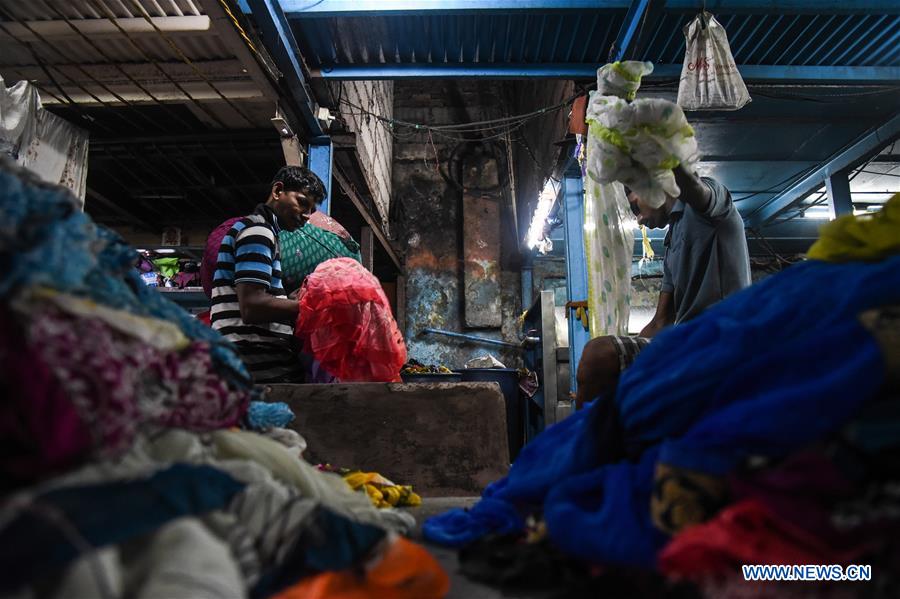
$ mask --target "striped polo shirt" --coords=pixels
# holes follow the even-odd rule
[[[295,349],[292,325],[275,322],[259,325],[245,324],[241,317],[235,286],[239,283],[261,284],[271,296],[286,298],[282,280],[277,216],[266,204],[259,204],[254,213],[235,222],[222,240],[218,255],[212,290],[211,324],[213,328],[235,344],[255,381],[259,383],[290,382],[303,382],[302,369]]]

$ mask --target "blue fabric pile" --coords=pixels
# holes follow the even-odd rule
[[[26,179],[4,169],[0,173],[0,188],[4,189],[0,212],[0,300],[8,301],[17,291],[30,286],[44,286],[75,295],[89,298],[101,304],[176,323],[188,339],[210,343],[213,360],[220,375],[237,388],[251,389],[252,383],[248,372],[231,343],[143,282],[135,268],[139,255],[115,233],[94,223],[88,215],[78,210],[73,197],[66,190]]]
[[[801,262],[717,304],[692,321],[670,328],[657,337],[622,376],[615,396],[600,397],[588,407],[549,429],[524,448],[508,476],[485,489],[482,500],[468,511],[454,510],[427,520],[422,530],[428,540],[456,547],[491,533],[522,529],[522,515],[542,509],[551,541],[568,554],[595,563],[655,567],[658,552],[670,538],[653,525],[650,510],[655,471],[659,463],[720,478],[755,456],[783,457],[842,428],[875,396],[885,380],[885,364],[879,346],[857,318],[862,311],[900,302],[900,256],[877,263],[834,264],[816,261]]]

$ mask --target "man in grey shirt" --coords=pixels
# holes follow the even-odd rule
[[[654,335],[667,326],[689,320],[714,303],[751,284],[749,256],[742,218],[734,205],[729,192],[722,184],[710,178],[701,178],[680,166],[673,170],[682,195],[678,198],[669,197],[660,208],[652,208],[633,192],[627,194],[639,224],[654,228],[669,227],[665,242],[664,275],[655,315],[637,337],[604,336],[593,339],[587,343],[578,366],[576,402],[580,405],[615,387],[620,373],[629,366]]]

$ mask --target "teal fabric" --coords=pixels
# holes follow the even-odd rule
[[[307,276],[312,273],[319,264],[330,259],[342,257],[349,257],[361,262],[360,245],[352,239],[345,240],[335,234],[307,223],[303,228],[292,231],[279,231],[281,253],[282,278],[286,290],[290,291],[299,287]]]

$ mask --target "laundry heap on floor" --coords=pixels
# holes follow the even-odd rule
[[[446,595],[447,576],[426,550],[398,536],[415,526],[412,516],[393,509],[376,509],[365,492],[356,492],[337,474],[319,471],[300,457],[306,442],[298,434],[281,428],[293,417],[284,405],[264,403],[232,345],[140,280],[137,253],[112,232],[92,222],[68,191],[39,182],[6,162],[0,166],[0,377],[5,399],[0,404],[2,506],[0,510],[0,595],[20,597],[313,597],[340,596],[419,599]]]
[[[589,566],[638,568],[662,573],[671,580],[692,580],[715,597],[741,576],[742,564],[869,564],[885,584],[898,583],[897,537],[900,527],[900,299],[900,193],[876,217],[845,217],[826,226],[807,259],[718,303],[693,320],[663,331],[623,374],[614,394],[599,397],[588,407],[549,429],[524,448],[507,477],[488,485],[480,502],[468,510],[453,510],[425,521],[423,532],[430,541],[463,548],[477,541],[482,565],[503,555],[509,564],[509,536],[520,538],[519,551],[528,546],[526,519],[538,517],[545,524],[548,547]]]

